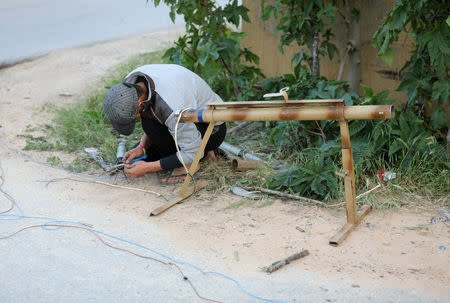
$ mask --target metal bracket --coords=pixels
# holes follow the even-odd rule
[[[285,87],[281,89],[280,89],[279,93],[268,93],[263,95],[264,98],[268,98],[275,97],[283,96],[286,103],[287,101],[288,103],[288,97],[287,92],[289,89],[289,87]]]

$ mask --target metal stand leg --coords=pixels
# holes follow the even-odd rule
[[[200,190],[206,186],[206,183],[201,183],[197,184],[193,189],[189,191],[187,190],[190,183],[193,175],[196,171],[198,164],[204,153],[205,148],[208,141],[212,133],[215,124],[214,122],[210,122],[204,136],[196,155],[189,169],[189,173],[186,177],[181,189],[177,197],[173,199],[164,205],[154,210],[150,214],[150,216],[157,215],[192,195],[194,193]]]
[[[356,198],[353,157],[347,120],[340,120],[340,126],[342,141],[342,152],[343,172],[346,201],[347,218],[347,222],[336,235],[331,238],[329,242],[330,245],[339,245],[369,212],[370,208],[368,205],[363,206],[360,211],[357,211]]]

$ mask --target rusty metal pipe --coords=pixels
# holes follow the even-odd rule
[[[264,167],[265,165],[265,163],[263,161],[259,160],[247,160],[237,159],[233,159],[232,162],[232,169],[236,171],[244,171],[251,170],[255,169],[259,167]]]
[[[193,110],[183,112],[181,122],[189,122],[248,121],[275,121],[298,120],[340,120],[388,119],[394,116],[393,105],[369,105],[367,106],[344,106],[340,107],[328,106],[319,106],[309,107],[305,106],[299,107],[263,108],[236,108]]]
[[[265,162],[265,161],[258,157],[243,150],[228,143],[224,141],[219,147],[219,149],[223,150],[223,151],[231,154],[238,157],[241,157],[246,160],[255,160]]]

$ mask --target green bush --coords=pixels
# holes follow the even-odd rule
[[[273,189],[282,190],[287,190],[293,193],[305,196],[323,199],[336,198],[338,193],[335,173],[338,169],[330,159],[325,157],[325,154],[316,149],[308,149],[310,150],[304,151],[301,163],[293,167],[287,169],[267,180],[266,186]]]

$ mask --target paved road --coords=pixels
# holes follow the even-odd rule
[[[0,67],[20,61],[24,59],[41,55],[53,50],[89,44],[96,42],[114,39],[136,34],[151,32],[157,30],[183,25],[183,19],[178,16],[174,25],[169,17],[169,8],[163,5],[155,8],[152,1],[139,0],[0,0]]]

